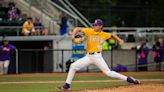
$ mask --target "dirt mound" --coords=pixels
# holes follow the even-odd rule
[[[134,85],[122,86],[118,86],[106,88],[94,89],[89,89],[78,91],[81,92],[163,92],[164,88],[164,85],[160,84],[141,84],[139,85]]]

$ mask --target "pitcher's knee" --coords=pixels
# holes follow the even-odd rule
[[[113,77],[115,77],[113,73],[115,71],[107,70],[103,72],[108,76]]]
[[[104,73],[107,75],[110,75],[108,74],[112,71],[109,69],[104,69],[103,72]]]
[[[70,69],[75,70],[73,71],[78,71],[80,69],[74,64],[75,63],[71,64]]]

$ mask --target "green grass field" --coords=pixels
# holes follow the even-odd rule
[[[1,75],[0,78],[0,92],[56,92],[55,89],[55,87],[63,84],[65,80],[66,77],[64,76],[33,76],[15,77],[3,77],[3,75]],[[95,88],[99,88],[122,85],[128,85],[128,83],[123,81],[118,81],[117,80],[118,79],[111,78],[104,75],[105,76],[101,76],[95,75],[97,76],[76,76],[74,79],[75,82],[72,83],[71,90],[79,90],[91,88],[91,89]],[[141,74],[143,75],[136,75],[132,76],[134,77],[141,80],[144,79],[164,79],[164,73],[163,75],[159,74],[160,75],[156,74],[155,75],[153,74],[145,75]],[[164,81],[155,81],[151,82],[147,81],[142,82],[145,83],[153,83],[164,84]],[[96,80],[99,80],[99,82],[93,82]],[[105,82],[102,80],[109,80],[106,82]],[[85,81],[83,82],[77,82],[79,81]],[[101,80],[104,82],[100,82]],[[112,81],[113,80],[115,80],[117,81],[113,81]],[[111,81],[109,83],[110,79]],[[10,83],[5,83],[8,82]],[[16,83],[13,83],[14,82]],[[25,83],[22,83],[23,82]],[[6,84],[3,84],[4,83]],[[14,84],[11,84],[12,83]]]

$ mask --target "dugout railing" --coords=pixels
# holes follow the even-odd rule
[[[71,58],[73,58],[72,55],[73,54],[74,54],[75,50],[68,49],[54,50],[33,49],[18,49],[15,54],[14,52],[12,55],[12,60],[10,64],[9,72],[12,73],[45,73],[62,72],[66,72],[67,68],[66,66],[66,62]],[[102,53],[104,59],[108,65],[110,69],[118,71],[139,71],[139,67],[147,66],[147,71],[164,71],[164,62],[162,62],[158,63],[154,62],[152,51],[149,52],[148,57],[148,63],[143,65],[139,65],[138,62],[138,55],[136,50],[128,50],[116,49],[118,50],[104,51]],[[96,72],[100,71],[96,66],[92,65],[89,66],[80,70],[79,72]],[[85,52],[86,51],[81,50],[75,51],[77,52],[84,53],[85,56]],[[74,58],[75,61],[78,58]],[[121,64],[121,69],[120,67]]]
[[[105,32],[109,32],[109,33],[113,32],[121,37],[126,41],[126,37],[127,39],[129,35],[131,35],[136,39],[143,37],[149,38],[148,37],[152,38],[150,40],[154,41],[154,40],[156,36],[160,37],[158,36],[163,36],[164,28],[162,27],[103,27],[103,29]],[[22,30],[22,26],[16,26],[12,25],[14,26],[1,26],[0,29],[0,33],[3,34],[15,36],[19,36]],[[52,34],[50,33],[56,29],[52,27],[51,29],[51,22],[50,20],[49,25],[50,26],[46,27],[49,31],[50,34]],[[69,30],[70,34],[73,29],[72,26]]]

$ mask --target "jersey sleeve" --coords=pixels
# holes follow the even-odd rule
[[[112,35],[110,33],[106,33],[105,39],[110,39]]]
[[[90,28],[81,28],[81,31],[87,36],[90,34],[92,29]]]
[[[22,29],[23,33],[27,28],[27,23],[26,21],[23,25]]]
[[[27,28],[26,27],[26,23],[23,24],[23,29]]]

